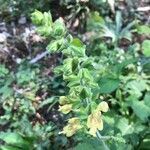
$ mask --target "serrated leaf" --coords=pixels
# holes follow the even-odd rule
[[[50,42],[46,48],[48,51],[53,53],[59,50],[60,50],[61,47],[63,43],[63,40],[61,39],[57,40],[54,40]]]
[[[53,35],[56,39],[56,36],[59,37],[64,35],[65,31],[65,26],[62,20],[62,18],[61,20],[60,18],[56,20],[53,25],[53,29],[54,35]]]
[[[52,17],[50,12],[44,12],[43,15],[43,22],[42,23],[43,25],[51,27],[52,25]]]
[[[68,58],[64,60],[64,66],[63,64],[64,71],[64,75],[68,75],[67,76],[71,73],[72,73],[72,65],[73,59],[72,58]]]
[[[85,56],[85,45],[78,39],[77,38],[73,39],[73,40],[70,44],[69,48],[70,52],[74,55],[72,56],[77,56],[82,57],[80,56]]]
[[[31,14],[31,19],[34,24],[36,25],[40,25],[42,23],[44,15],[43,17],[43,15],[40,11],[36,10]]]
[[[51,27],[47,26],[39,26],[39,28],[38,26],[36,30],[37,32],[38,33],[43,36],[47,36],[46,37],[50,35],[52,30]]]
[[[58,49],[58,42],[57,41],[53,41],[49,43],[46,49],[50,52],[56,52]]]

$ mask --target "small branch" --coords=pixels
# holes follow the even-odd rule
[[[37,55],[36,57],[29,61],[31,62],[28,63],[33,64],[40,60],[44,57],[50,52],[46,51],[42,53]]]
[[[146,11],[150,11],[150,6],[145,6],[147,7],[139,7],[138,6],[137,11],[142,11],[142,12]]]
[[[103,141],[109,140],[114,138],[111,136],[101,136],[101,139],[105,140]]]
[[[101,141],[105,149],[106,150],[110,150],[104,141],[103,135],[102,137],[100,133],[99,132],[99,131],[95,132],[97,133],[97,136]]]

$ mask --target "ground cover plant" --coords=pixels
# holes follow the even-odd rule
[[[133,2],[127,1],[96,1],[92,0],[70,1],[62,0],[57,3],[62,10],[67,10],[62,16],[58,17],[59,12],[55,17],[52,12],[57,11],[57,8],[46,12],[44,7],[46,3],[50,4],[54,3],[48,1],[39,6],[40,3],[34,7],[43,11],[29,9],[25,11],[22,9],[24,15],[32,10],[31,20],[34,25],[34,32],[29,32],[22,36],[27,49],[33,49],[21,55],[13,50],[20,50],[17,45],[14,49],[6,45],[11,45],[8,38],[6,41],[1,38],[0,43],[3,49],[7,47],[12,50],[12,53],[17,54],[15,57],[7,56],[9,60],[2,58],[0,68],[0,150],[42,150],[56,149],[65,150],[113,150],[148,150],[150,146],[150,53],[150,39],[149,41],[150,30],[149,21],[144,18],[147,14],[147,7],[142,6],[147,2],[143,2],[141,8],[136,8],[138,1]],[[15,5],[16,8],[26,4],[18,0],[19,5]],[[42,46],[45,50],[42,54],[40,51]],[[131,19],[128,15],[132,15]]]

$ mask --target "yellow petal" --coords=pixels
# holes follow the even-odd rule
[[[78,130],[82,128],[80,124],[80,122],[78,118],[77,117],[69,119],[68,124],[68,125],[64,127],[62,132],[60,133],[66,134],[67,137],[69,137],[76,133]]]
[[[76,130],[82,129],[81,128],[80,122],[79,118],[75,117],[70,119],[69,120],[68,122],[70,126],[71,126]]]
[[[107,103],[108,102],[102,101],[98,106],[98,108],[97,108],[99,111],[106,112],[108,111],[109,107]]]
[[[90,134],[95,137],[96,137],[97,128],[92,128],[89,130],[89,134]]]
[[[79,123],[79,121],[80,123],[79,118],[75,117],[70,119],[69,119],[68,123],[73,124]]]
[[[71,137],[75,132],[75,130],[72,130],[70,125],[68,125],[64,127],[62,132],[61,133],[65,134],[67,137]]]
[[[67,104],[63,106],[59,106],[59,111],[60,111],[65,114],[69,113],[72,109],[72,104]]]
[[[87,125],[88,129],[89,128],[93,127],[94,124],[94,127],[98,127],[99,125],[101,113],[98,111],[94,111],[93,113],[88,116]]]
[[[87,127],[90,128],[89,133],[94,136],[96,136],[96,131],[99,130],[103,130],[103,122],[101,117],[101,113],[100,112],[96,110],[97,111],[95,111],[90,115],[88,117],[87,123]]]

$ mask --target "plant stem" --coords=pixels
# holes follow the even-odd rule
[[[106,150],[111,150],[109,148],[104,141],[104,140],[100,133],[99,132],[98,130],[97,132],[97,136],[101,141],[105,149]]]

